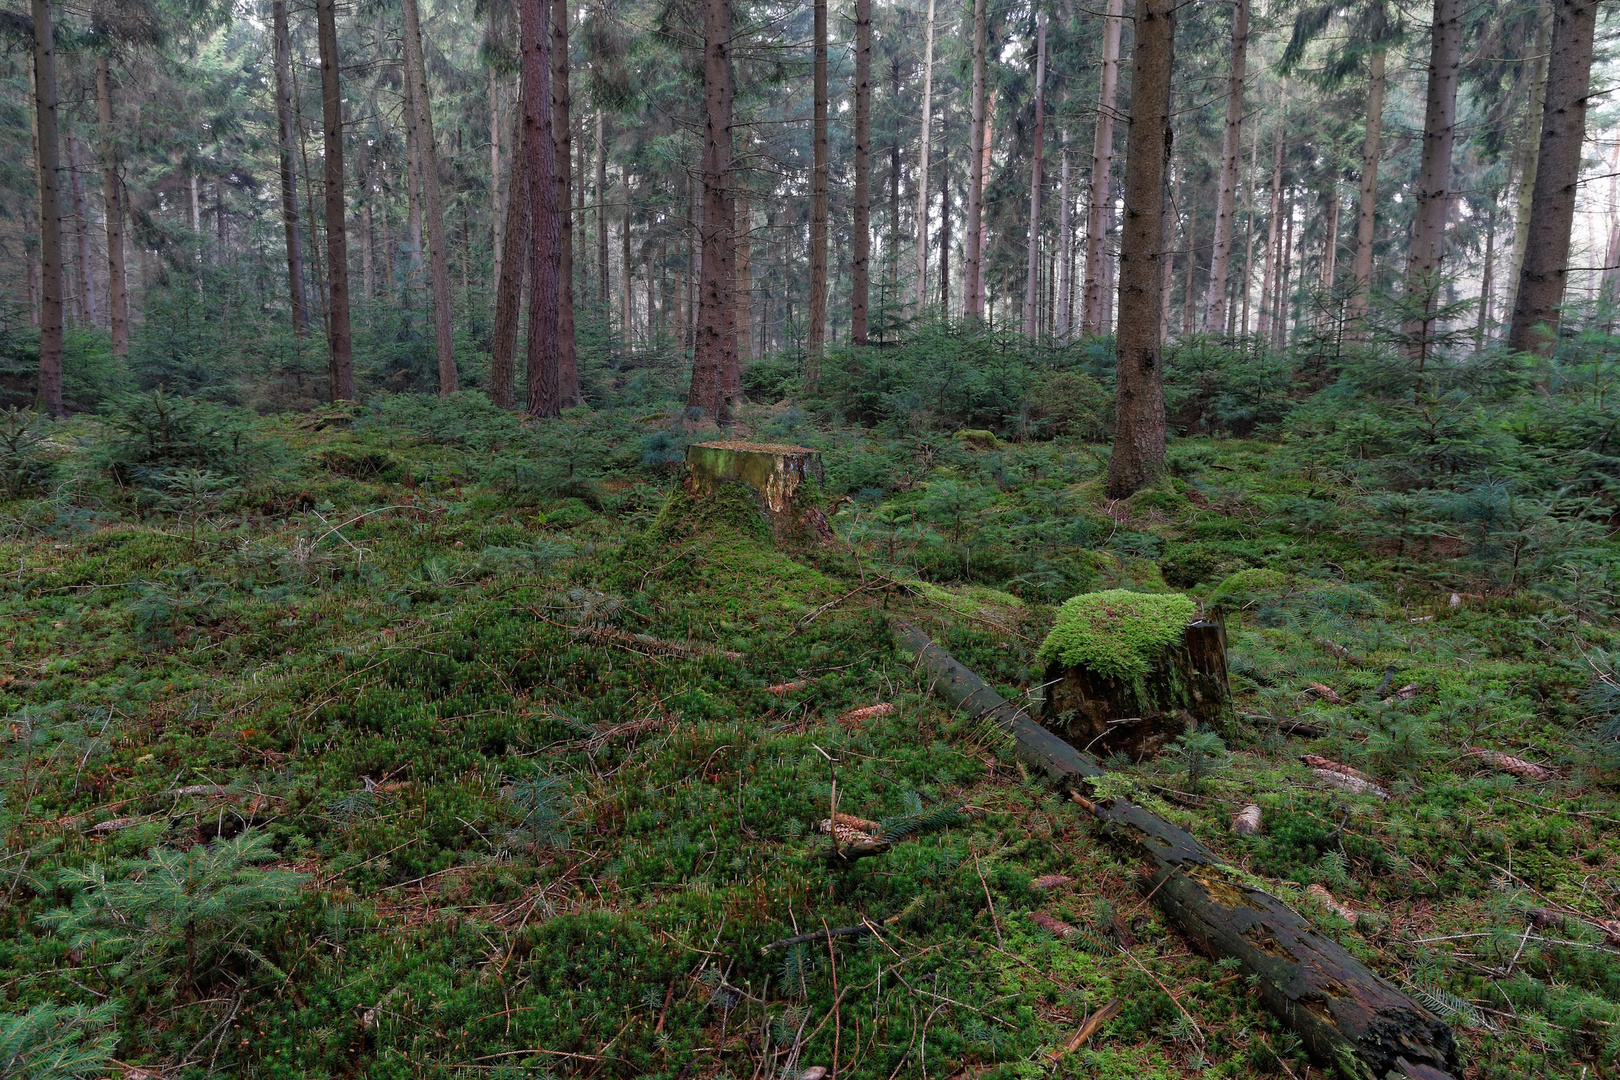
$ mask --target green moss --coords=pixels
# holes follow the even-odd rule
[[[1214,595],[1220,598],[1238,600],[1246,599],[1256,594],[1283,590],[1289,587],[1290,579],[1285,573],[1269,568],[1260,567],[1241,570],[1226,577],[1214,590]]]
[[[1197,611],[1194,602],[1183,594],[1147,594],[1115,589],[1072,597],[1060,607],[1056,623],[1039,650],[1040,658],[1070,666],[1082,666],[1104,675],[1126,678],[1144,674],[1162,649],[1182,639],[1184,628]]]
[[[1020,610],[1024,606],[1022,601],[1008,593],[985,586],[971,584],[949,588],[926,582],[917,582],[916,587],[926,598],[952,610],[969,617],[1004,619],[1010,611]]]

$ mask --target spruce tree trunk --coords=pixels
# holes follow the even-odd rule
[[[417,0],[402,0],[404,53],[407,78],[413,87],[411,120],[415,131],[424,216],[430,255],[429,264],[435,312],[435,334],[440,396],[447,396],[456,392],[459,386],[453,343],[447,243],[444,230],[440,182],[430,94],[426,76]]]
[[[34,109],[38,134],[36,152],[38,181],[42,279],[40,321],[40,352],[37,394],[38,407],[54,417],[65,416],[62,375],[64,278],[62,262],[59,187],[58,95],[56,77],[56,52],[49,0],[32,0],[34,88]]]
[[[571,162],[572,139],[571,98],[569,71],[570,62],[567,0],[552,0],[550,54],[553,116],[552,121],[558,214],[559,260],[558,264],[559,300],[557,360],[558,368],[558,392],[562,408],[583,405],[577,367],[573,294],[573,220],[570,201],[572,189]]]
[[[1475,333],[1475,351],[1483,350],[1493,302],[1496,220],[1496,214],[1494,205],[1488,215],[1486,242],[1483,258],[1479,305]],[[1613,245],[1611,239],[1611,254]]]
[[[1108,0],[1104,31],[1099,106],[1093,152],[1086,229],[1086,270],[1082,332],[1093,336],[1107,333],[1106,296],[1105,241],[1112,200],[1111,183],[1114,123],[1117,95],[1123,0]]]
[[[1530,234],[1518,286],[1508,347],[1548,355],[1555,344],[1568,273],[1568,263],[1594,50],[1597,0],[1556,0],[1551,54],[1530,219]]]
[[[105,54],[96,57],[96,72],[99,128],[108,269],[108,286],[112,351],[115,356],[127,356],[129,342],[128,292],[124,236],[122,188],[118,176],[116,151],[113,139],[109,63]]]
[[[317,21],[323,98],[324,177],[328,265],[327,269],[328,291],[329,389],[333,400],[349,400],[355,397],[348,275],[342,109],[334,0],[316,0]]]
[[[1241,134],[1247,41],[1249,34],[1249,0],[1235,0],[1231,42],[1232,54],[1222,146],[1221,171],[1217,191],[1211,269],[1206,304],[1205,330],[1213,335],[1223,333],[1227,320],[1227,293],[1236,205],[1238,161],[1241,151]]]
[[[914,313],[919,313],[926,302],[926,283],[927,275],[929,174],[932,133],[932,81],[934,54],[934,33],[936,0],[929,0],[925,33],[921,123],[919,137],[916,230],[916,273],[913,296]]]
[[[490,67],[487,73],[489,104],[490,160],[489,200],[492,236],[492,255],[494,278],[498,282],[501,277],[504,254],[505,232],[504,209],[501,198],[500,182],[501,170],[501,123],[499,103],[499,85],[494,67]]]
[[[1238,334],[1245,336],[1249,333],[1250,297],[1252,286],[1252,261],[1254,250],[1256,196],[1258,175],[1258,151],[1260,139],[1259,126],[1256,122],[1251,145],[1251,160],[1248,184],[1245,253],[1240,289],[1241,301],[1241,314]]]
[[[492,403],[503,409],[516,409],[515,382],[515,357],[520,317],[522,285],[528,275],[530,239],[529,216],[529,191],[523,126],[519,126],[512,153],[503,234],[506,240],[506,256],[502,262],[497,283],[496,303],[491,345],[490,392]],[[521,94],[519,104],[520,113],[525,109]]]
[[[729,240],[735,216],[729,189],[732,140],[732,82],[730,48],[732,13],[730,0],[704,0],[704,94],[705,112],[702,165],[702,212],[699,224],[702,248],[695,344],[688,407],[699,409],[725,426],[730,420],[725,383],[726,365],[736,366],[735,303],[733,292],[734,261]]]
[[[1190,190],[1183,234],[1183,247],[1186,259],[1181,332],[1183,339],[1192,335],[1195,318],[1196,296],[1194,286],[1196,267],[1196,240],[1195,233],[1198,190],[1196,184],[1189,182]]]
[[[899,303],[899,264],[901,243],[900,194],[902,159],[900,141],[899,105],[902,89],[899,53],[892,55],[891,71],[892,87],[891,100],[895,113],[890,146],[890,178],[889,236],[887,256],[889,280],[885,306],[887,313],[886,321],[892,325],[895,309]]]
[[[1045,101],[1044,96],[1047,16],[1043,9],[1037,13],[1037,52],[1035,78],[1034,124],[1031,175],[1029,231],[1027,242],[1026,279],[1024,314],[1024,331],[1026,336],[1033,339],[1039,337],[1040,329],[1038,295],[1039,239],[1041,220],[1041,199],[1043,180],[1043,144]]]
[[[289,293],[295,337],[301,340],[307,334],[309,317],[304,282],[302,236],[298,218],[296,183],[293,154],[293,145],[295,140],[292,99],[291,50],[286,0],[272,0],[273,38],[281,216],[283,221],[288,270]]]
[[[1413,191],[1416,203],[1406,279],[1407,322],[1403,328],[1407,353],[1421,374],[1427,361],[1433,329],[1433,316],[1442,291],[1446,216],[1452,194],[1449,185],[1456,119],[1456,99],[1461,57],[1461,0],[1435,0],[1425,119],[1419,174]]]
[[[939,295],[942,314],[949,318],[952,292],[951,285],[951,214],[949,172],[948,128],[943,122],[941,126],[940,229],[940,251],[939,260],[940,286]]]
[[[828,130],[828,15],[827,0],[814,0],[813,85],[813,155],[812,200],[810,220],[810,276],[804,385],[812,393],[819,382],[820,360],[825,341],[827,316],[829,159]]]
[[[596,116],[595,149],[595,175],[597,264],[598,282],[598,298],[605,316],[611,289],[609,266],[608,224],[606,211],[607,197],[606,148],[607,133],[605,109],[598,107]]]
[[[984,154],[986,146],[986,0],[974,0],[974,38],[972,61],[971,121],[969,186],[967,196],[967,235],[965,239],[963,317],[984,317],[982,282],[983,197],[985,177]]]
[[[93,274],[88,209],[82,177],[79,143],[76,133],[70,132],[68,138],[70,178],[75,220],[75,231],[78,244],[77,268],[79,281],[80,301],[86,325],[93,326],[97,324],[99,314]]]
[[[1336,176],[1328,176],[1329,187],[1326,193],[1326,207],[1323,220],[1324,232],[1319,284],[1328,305],[1329,318],[1331,318],[1332,295],[1336,278],[1336,263],[1340,202]]]
[[[1516,291],[1521,274],[1528,243],[1531,212],[1539,152],[1539,139],[1542,123],[1548,74],[1548,57],[1553,17],[1552,0],[1539,0],[1537,25],[1527,77],[1530,95],[1522,133],[1519,139],[1517,165],[1518,187],[1515,199],[1515,229],[1511,271],[1508,279]]]
[[[520,0],[524,118],[523,146],[529,205],[529,323],[526,356],[527,412],[534,417],[555,417],[561,412],[558,341],[560,326],[560,226],[552,120],[549,45],[550,0]]]
[[[1365,323],[1372,287],[1374,239],[1375,235],[1382,115],[1386,84],[1385,69],[1386,59],[1385,50],[1379,48],[1369,56],[1369,76],[1356,229],[1357,238],[1352,270],[1353,285],[1346,314],[1348,336],[1357,342],[1365,337]]]
[[[1276,133],[1268,230],[1257,329],[1259,336],[1270,343],[1272,339],[1272,321],[1275,298],[1274,290],[1280,265],[1277,255],[1282,219],[1282,190],[1284,153],[1283,124],[1279,123]]]
[[[1070,188],[1070,160],[1066,130],[1061,133],[1060,210],[1057,299],[1054,320],[1054,335],[1058,343],[1065,344],[1069,341],[1072,310],[1072,289],[1073,231],[1072,198]]]
[[[752,320],[751,316],[752,276],[751,205],[746,182],[739,182],[733,173],[735,192],[733,196],[735,220],[734,226],[736,269],[735,321],[736,325],[735,341],[738,369],[738,385],[734,391],[740,396],[740,377],[742,366],[753,359]]]
[[[858,347],[867,345],[870,298],[870,181],[871,95],[870,77],[872,38],[871,0],[855,0],[854,204],[852,210],[852,288],[850,338],[852,345]]]
[[[1173,137],[1170,116],[1176,0],[1139,0],[1133,56],[1132,97],[1124,184],[1125,218],[1121,234],[1117,386],[1114,440],[1107,476],[1107,492],[1111,498],[1125,498],[1163,474],[1166,432],[1161,346],[1158,333],[1165,184]]]

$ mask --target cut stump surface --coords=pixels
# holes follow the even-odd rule
[[[700,498],[713,494],[725,484],[739,483],[751,489],[761,503],[761,507],[777,531],[797,525],[806,517],[820,515],[812,508],[807,514],[796,507],[795,500],[807,480],[821,481],[823,470],[819,451],[795,445],[731,441],[714,441],[694,444],[687,449],[685,486],[691,495]]]

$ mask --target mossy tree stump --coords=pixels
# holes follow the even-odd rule
[[[1076,596],[1064,604],[1054,628],[1039,652],[1047,662],[1042,718],[1044,726],[1077,748],[1103,757],[1120,752],[1135,760],[1153,756],[1182,734],[1199,726],[1224,727],[1231,719],[1224,622],[1218,614],[1200,618],[1192,601],[1181,594],[1156,595],[1113,590]]]
[[[824,476],[819,451],[799,446],[738,441],[718,441],[693,444],[687,449],[685,489],[694,498],[705,498],[717,493],[727,485],[740,485],[750,491],[776,536],[781,537],[811,528],[823,539],[831,535],[823,515],[806,497],[809,488],[819,484]]]

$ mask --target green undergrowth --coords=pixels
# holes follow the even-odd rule
[[[1145,594],[1119,588],[1071,597],[1058,610],[1053,628],[1041,645],[1036,656],[1049,663],[1085,667],[1109,677],[1129,679],[1144,675],[1166,647],[1179,641],[1198,607],[1191,599],[1179,593]]]
[[[1498,549],[1431,532],[1421,544],[1365,535],[1367,488],[1286,440],[1179,439],[1171,479],[1123,504],[1101,497],[1106,450],[1086,444],[893,435],[745,413],[760,437],[820,448],[829,478],[814,494],[838,540],[780,542],[741,490],[693,502],[675,482],[683,445],[707,437],[671,409],[585,413],[530,427],[466,394],[259,420],[160,402],[53,426],[0,508],[0,707],[3,712],[0,1015],[168,1077],[769,1076],[821,1066],[852,1076],[1298,1077],[1307,1059],[1240,971],[1197,955],[1138,890],[1135,864],[1011,755],[1003,733],[943,708],[892,642],[891,619],[912,619],[1014,701],[1039,697],[1041,646],[1071,596],[1125,589],[1166,619],[1202,602],[1226,608],[1237,721],[1141,764],[1115,761],[1110,790],[1163,812],[1305,913],[1378,972],[1447,1013],[1473,1077],[1614,1075],[1620,959],[1596,920],[1620,918],[1620,760],[1614,753],[1613,544],[1590,536],[1515,585]],[[830,870],[822,833],[836,784],[839,811],[881,823],[954,822],[906,835],[889,854]],[[1387,802],[1325,786],[1298,758],[1306,752],[1358,768],[1389,791]],[[1555,771],[1542,783],[1488,769],[1468,748],[1509,752]],[[1113,1000],[1121,1011],[1083,1046],[1050,1062],[1085,1017]],[[878,932],[761,951],[773,941],[866,921]],[[1229,816],[1248,802],[1263,808],[1259,834],[1232,837]],[[1315,883],[1359,913],[1354,925],[1311,905]],[[1146,639],[1094,636],[1121,663]],[[162,408],[178,430],[168,444],[147,438]],[[1078,928],[1061,939],[1032,920],[1038,912]]]

